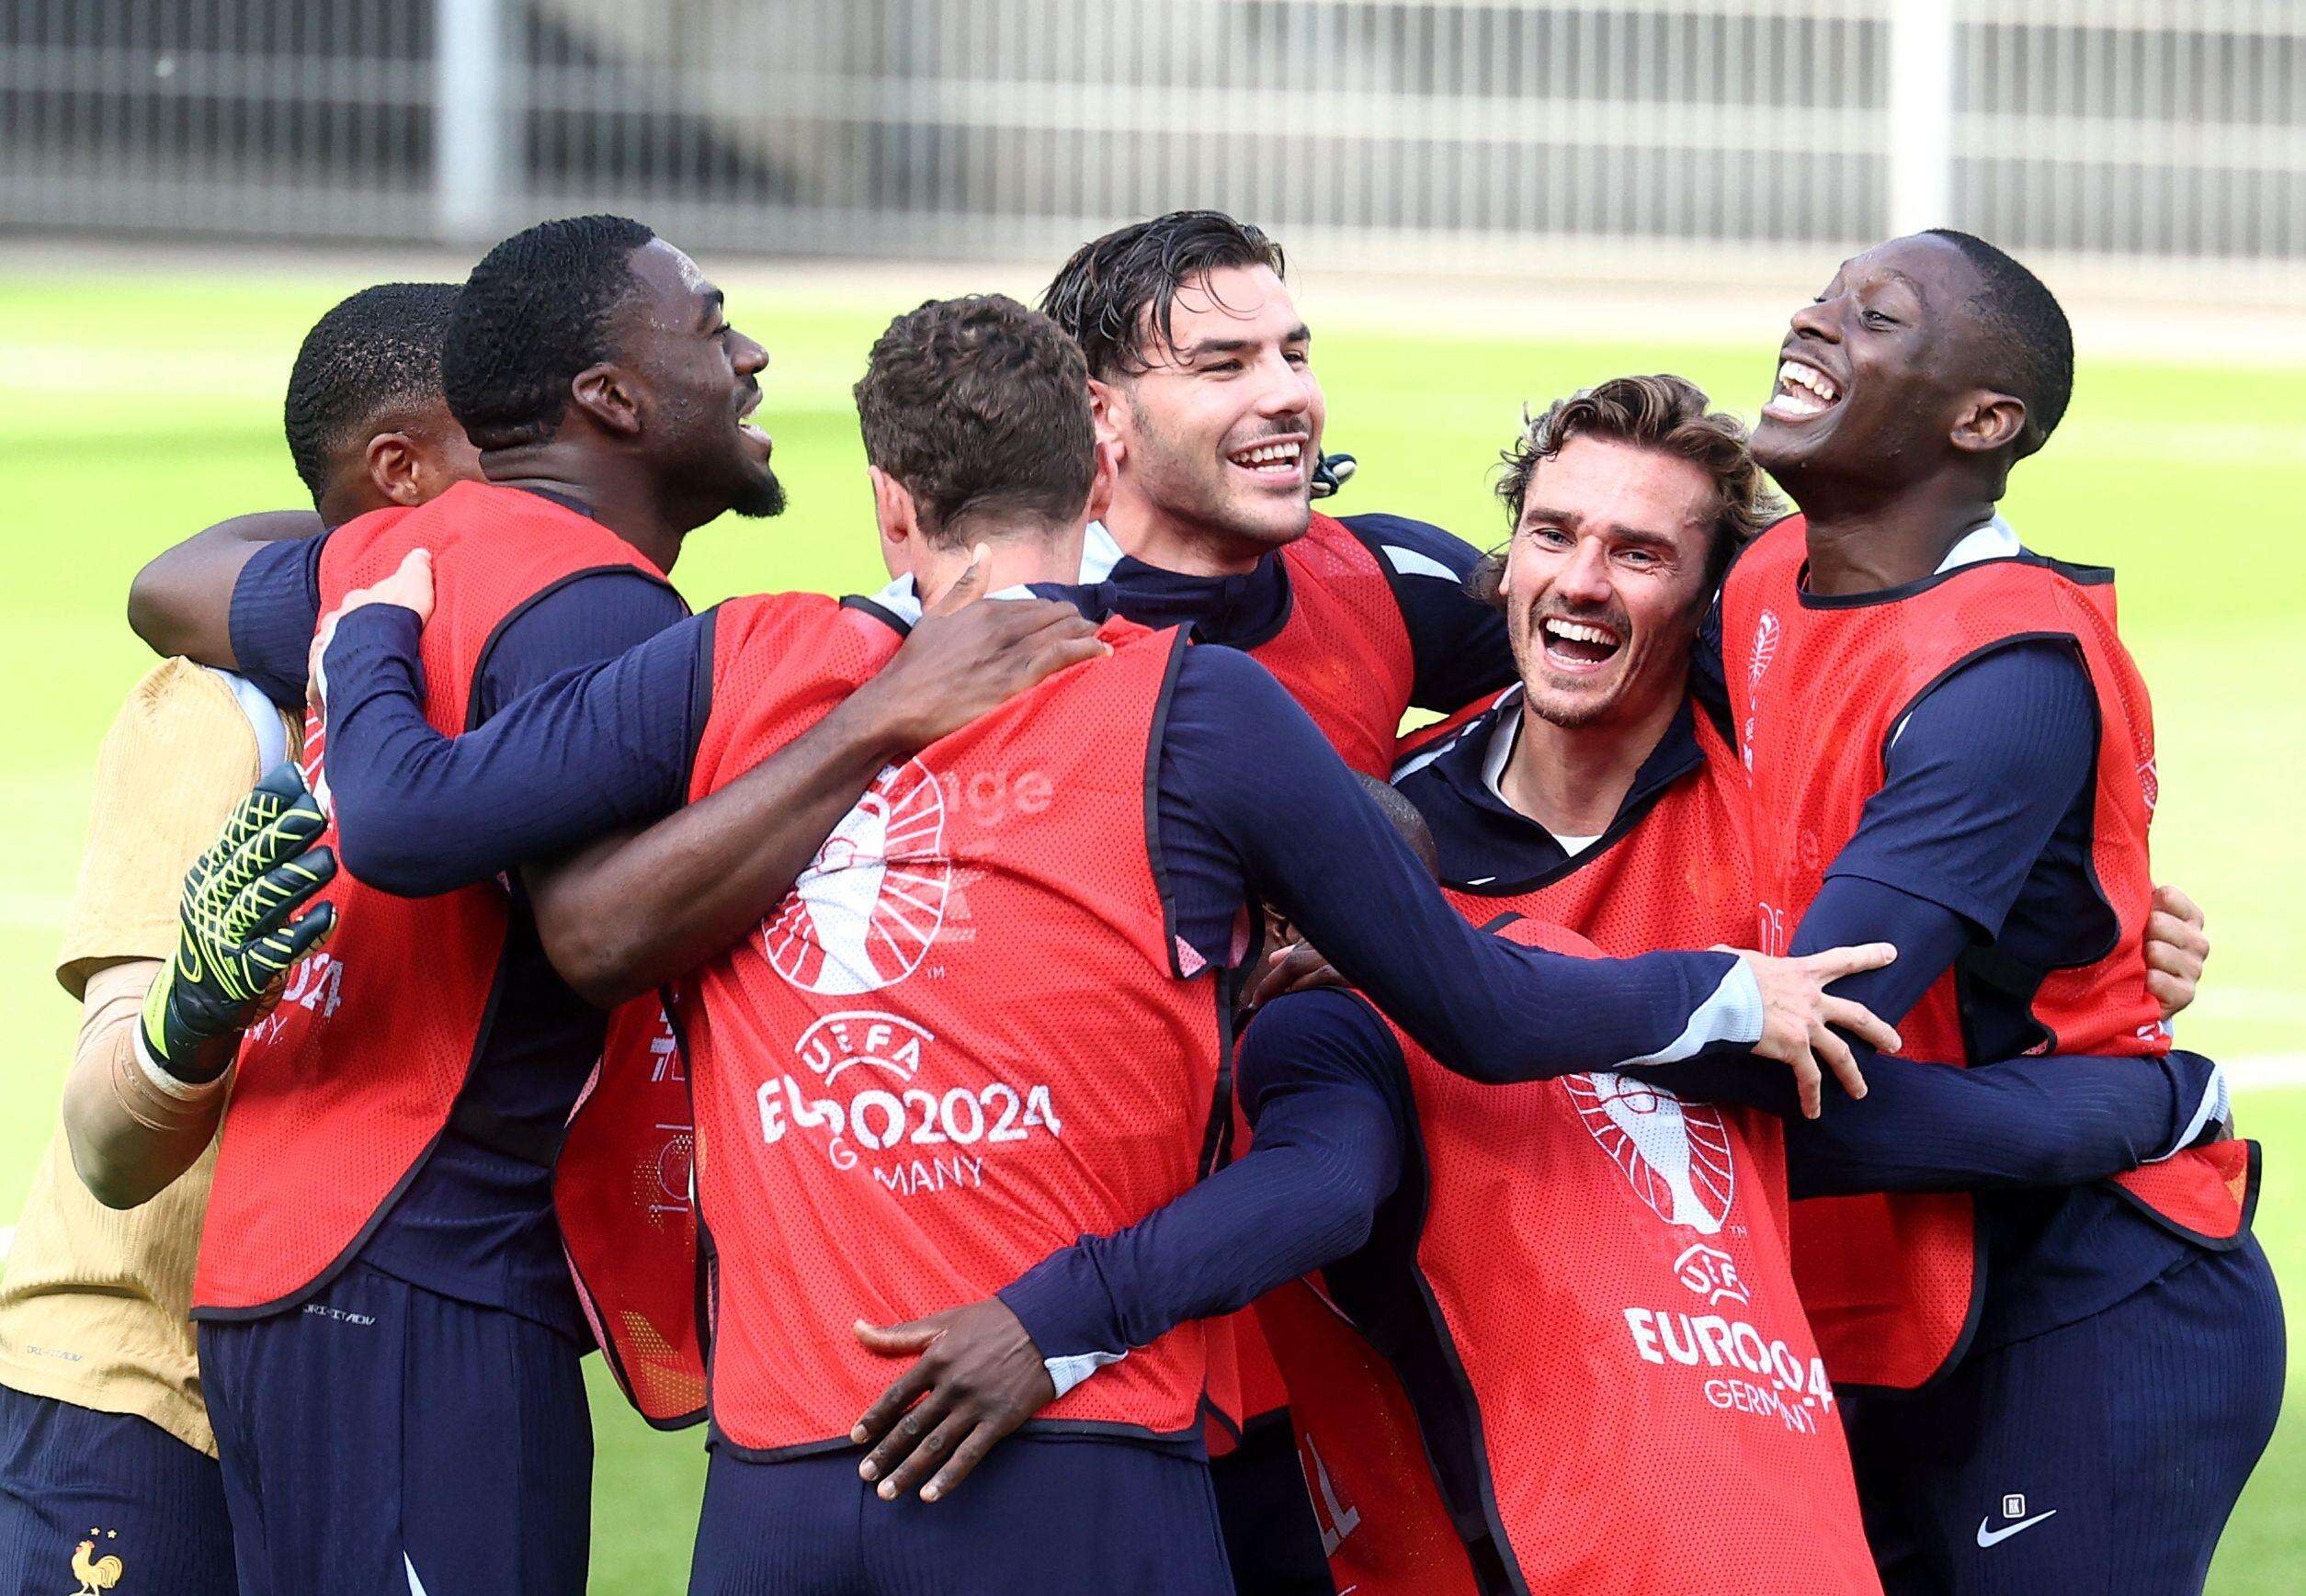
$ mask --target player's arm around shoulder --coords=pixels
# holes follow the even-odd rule
[[[318,537],[324,529],[319,515],[304,509],[248,514],[217,524],[164,551],[142,568],[132,581],[126,608],[131,628],[156,652],[170,656],[185,656],[227,666],[235,664],[229,621],[230,606],[240,574],[260,549],[271,543]]]
[[[157,1193],[199,1158],[212,1135],[224,1101],[221,1089],[171,1109],[134,1088],[134,1040],[148,991],[176,947],[184,876],[260,774],[259,726],[225,676],[185,660],[170,658],[154,666],[133,687],[98,749],[88,832],[57,967],[59,983],[83,1004],[82,1026],[63,1096],[63,1120],[75,1167],[93,1194],[113,1207],[131,1205]],[[278,717],[278,746],[293,751],[296,733]]]

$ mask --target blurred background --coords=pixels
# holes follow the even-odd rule
[[[697,248],[773,254],[1045,258],[1113,221],[1192,201],[1254,217],[1335,265],[1527,271],[1607,265],[1611,275],[1795,258],[1948,220],[2033,258],[2173,281],[2215,267],[2221,280],[2292,298],[2306,242],[2306,9],[2289,0],[1667,0],[1546,6],[1484,0],[1176,0],[1129,7],[1036,0],[15,0],[0,22],[0,130],[9,154],[0,193],[10,224],[278,237],[483,243],[531,219],[591,207],[641,213]]]
[[[280,391],[304,329],[345,294],[382,278],[460,278],[485,244],[535,218],[600,209],[637,215],[696,255],[772,357],[763,412],[794,507],[782,520],[707,529],[676,574],[693,605],[755,588],[877,585],[870,509],[848,390],[886,319],[930,294],[997,288],[1030,300],[1073,246],[1118,222],[1187,204],[1228,209],[1283,241],[1330,402],[1330,441],[1364,462],[1338,508],[1415,514],[1486,547],[1505,535],[1488,472],[1527,403],[1632,369],[1682,371],[1747,418],[1766,395],[1785,321],[1857,247],[1937,223],[1977,231],[2035,266],[2068,304],[2081,353],[2074,407],[2048,449],[2016,474],[2007,513],[2032,547],[2121,568],[2124,628],[2155,689],[2161,747],[2155,870],[2205,902],[2218,952],[2181,1038],[2234,1067],[2242,1126],[2268,1149],[2258,1228],[2288,1284],[2306,1279],[2306,871],[2294,798],[2306,766],[2306,5],[2289,0],[1595,0],[1574,6],[1467,0],[1175,0],[1129,6],[1026,0],[7,0],[0,21],[0,673],[12,689],[0,717],[0,998],[14,1024],[0,1082],[0,1244],[50,1131],[77,1013],[50,975],[75,870],[95,744],[148,657],[119,618],[131,573],[157,549],[224,515],[302,502],[280,436]],[[596,1589],[679,1590],[702,1467],[699,1435],[646,1432],[600,1383]],[[2211,1579],[2214,1591],[2290,1592],[2306,1584],[2306,1424],[2290,1418],[2244,1501]]]

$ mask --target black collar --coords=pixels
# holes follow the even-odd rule
[[[1521,715],[1522,690],[1517,687],[1451,737],[1438,753],[1396,783],[1426,819],[1439,850],[1442,880],[1453,889],[1486,896],[1515,896],[1551,884],[1604,854],[1637,824],[1666,792],[1703,764],[1705,756],[1695,732],[1693,702],[1686,697],[1654,748],[1644,760],[1607,828],[1596,841],[1573,856],[1541,825],[1508,806],[1490,789],[1484,773],[1499,724]]]
[[[1263,645],[1278,633],[1290,614],[1290,594],[1287,570],[1278,554],[1268,552],[1246,573],[1226,576],[1199,576],[1165,570],[1124,553],[1096,589],[1102,608],[1150,628],[1189,626],[1195,641],[1219,643],[1246,651]]]
[[[518,484],[516,489],[544,499],[587,519],[595,518],[588,503],[574,495],[551,489]]]

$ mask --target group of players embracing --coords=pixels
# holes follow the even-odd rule
[[[2050,439],[2073,388],[2072,335],[2050,292],[1994,245],[1940,230],[1856,255],[1793,318],[1752,436],[1680,377],[1623,376],[1531,410],[1499,481],[1510,535],[1489,556],[1416,518],[1317,512],[1346,479],[1278,243],[1224,214],[1186,210],[1086,243],[1032,310],[996,295],[930,302],[891,322],[856,389],[887,587],[868,597],[764,593],[691,616],[665,579],[692,528],[784,508],[756,408],[767,359],[688,255],[625,218],[546,221],[493,248],[463,284],[371,288],[322,319],[291,376],[287,427],[317,509],[229,521],[162,554],[136,579],[131,620],[164,656],[108,741],[63,979],[88,1006],[64,1116],[0,1301],[1,1543],[44,1591],[65,1571],[130,1591],[573,1592],[585,1588],[593,1476],[581,1357],[595,1345],[653,1423],[708,1422],[711,1457],[688,1589],[708,1593],[2179,1591],[2195,1589],[2279,1407],[2283,1325],[2219,1067],[2170,1043],[2208,947],[2191,903],[2151,884],[2152,710],[2116,628],[2111,573],[2032,553],[1994,510],[2011,469]],[[119,1323],[72,1303],[130,1295],[147,1346],[123,1353]]]

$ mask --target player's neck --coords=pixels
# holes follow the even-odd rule
[[[395,502],[376,492],[362,473],[357,484],[335,482],[315,502],[314,507],[324,527],[334,528],[377,510],[393,507]]]
[[[1903,486],[1891,493],[1796,494],[1806,521],[1807,590],[1821,596],[1845,596],[1897,588],[1931,576],[1960,539],[1993,519],[1995,501],[1973,481],[1934,480]]]
[[[1679,698],[1665,693],[1653,705],[1574,727],[1558,725],[1522,707],[1514,746],[1499,779],[1499,792],[1510,808],[1557,835],[1595,836],[1606,831],[1619,810],[1641,769],[1665,733],[1679,706]]]
[[[982,525],[967,529],[963,543],[949,548],[924,545],[912,569],[917,596],[925,606],[934,606],[971,564],[974,545],[983,544],[987,550],[980,592],[987,594],[1034,583],[1073,584],[1079,580],[1082,527],[1076,526],[1058,531],[1040,526],[1013,529]]]
[[[483,457],[483,472],[490,483],[549,494],[581,504],[585,513],[630,544],[665,573],[673,570],[686,534],[699,522],[670,510],[653,482],[590,452],[548,444],[529,447],[486,451]]]
[[[1102,520],[1108,530],[1125,553],[1151,567],[1187,575],[1215,577],[1247,574],[1269,549],[1255,539],[1245,539],[1170,515],[1140,496],[1118,490]]]

